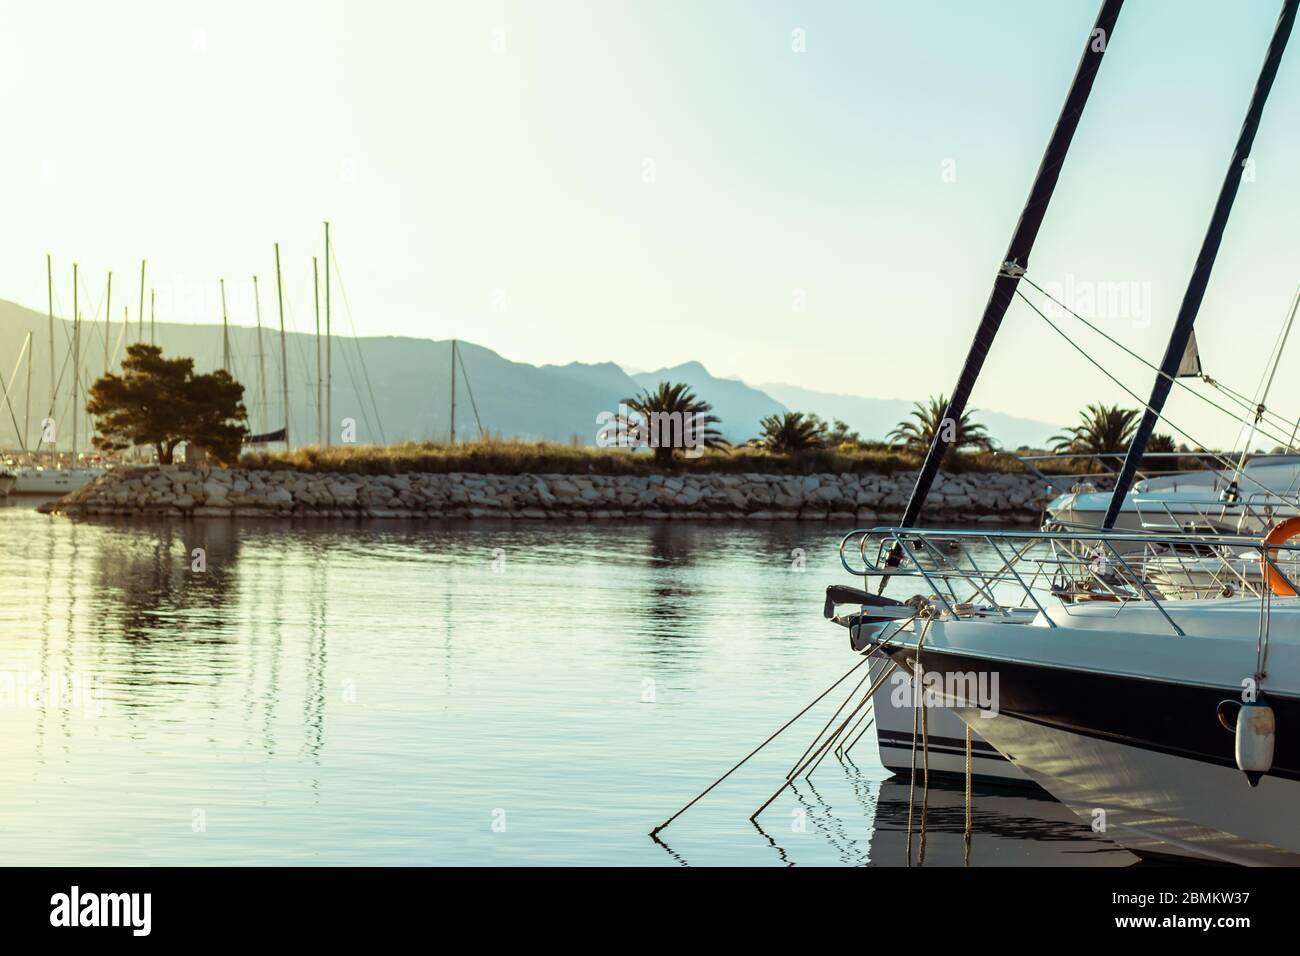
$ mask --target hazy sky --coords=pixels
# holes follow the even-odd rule
[[[559,2],[267,3],[56,3],[11,5],[0,33],[5,197],[0,244],[0,296],[45,309],[45,253],[53,253],[61,308],[71,309],[71,262],[81,263],[92,312],[113,269],[115,314],[136,309],[140,257],[147,257],[161,321],[219,322],[218,277],[226,276],[233,322],[252,324],[249,276],[261,276],[264,316],[274,316],[272,242],[281,242],[293,328],[311,327],[310,255],[321,253],[320,222],[330,218],[351,316],[359,333],[466,338],[524,362],[611,361],[646,369],[698,358],[717,374],[881,397],[916,397],[950,388],[1099,4],[1092,0],[921,2]],[[1159,359],[1276,18],[1277,1],[1128,0],[1031,263],[1030,276],[1068,288],[1085,310],[1093,291],[1135,291],[1124,314],[1097,320],[1139,353]],[[1300,35],[1284,61],[1197,328],[1207,373],[1252,392],[1300,278]],[[1085,401],[1125,399],[1021,304],[1013,306],[974,404],[1065,424]],[[1169,416],[1206,442],[1231,442],[1235,427],[1177,394]],[[1295,342],[1270,404],[1300,415],[1300,341]],[[1086,337],[1096,353],[1145,396],[1151,375]],[[336,329],[352,328],[336,289]]]

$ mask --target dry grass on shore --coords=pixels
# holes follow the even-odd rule
[[[495,440],[454,445],[430,442],[408,442],[385,446],[359,445],[302,448],[286,453],[248,453],[239,460],[242,467],[364,474],[435,473],[460,472],[490,474],[556,473],[627,474],[652,474],[664,472],[648,453],[543,442]],[[708,451],[693,460],[679,455],[671,469],[672,473],[762,473],[766,474],[869,473],[885,474],[919,467],[921,455],[887,447],[825,449],[792,455],[778,454],[757,448],[739,447],[728,452]],[[959,470],[973,472],[1020,472],[1024,469],[1010,456],[991,453],[963,453],[951,461]]]

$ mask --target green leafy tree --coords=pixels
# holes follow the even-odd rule
[[[828,444],[825,424],[816,416],[797,412],[787,412],[782,415],[766,416],[760,423],[762,432],[757,444],[770,451],[783,454],[797,453],[822,448]]]
[[[945,417],[948,405],[948,398],[942,394],[936,397],[932,395],[926,404],[916,403],[910,417],[899,424],[887,437],[890,441],[912,451],[923,451],[929,448],[940,429],[947,429],[951,450],[973,449],[980,450],[992,450],[993,443],[984,426],[972,420],[975,409],[965,410],[958,420],[949,421]]]
[[[654,390],[646,389],[636,396],[624,399],[623,404],[636,415],[634,421],[623,420],[620,425],[641,438],[635,444],[650,444],[656,464],[666,466],[672,463],[677,449],[690,447],[726,449],[731,446],[714,426],[721,420],[712,414],[712,405],[696,397],[687,384],[662,382]]]
[[[242,402],[244,388],[224,370],[195,375],[192,358],[164,358],[159,347],[140,343],[128,346],[121,374],[106,374],[91,386],[86,410],[96,418],[95,446],[106,453],[136,446],[152,446],[161,464],[172,464],[175,448],[184,441],[198,445],[219,462],[231,463],[238,459],[246,429],[247,412]]]

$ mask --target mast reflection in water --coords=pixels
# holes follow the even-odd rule
[[[821,590],[835,570],[839,528],[823,523],[348,523],[72,521],[41,516],[19,501],[0,509],[0,672],[13,692],[0,701],[0,822],[11,864],[373,863],[905,865],[908,787],[884,778],[868,734],[845,765],[831,759],[763,813],[760,831],[747,820],[817,729],[810,723],[745,767],[653,842],[647,832],[822,690],[852,662],[841,631],[821,620]],[[979,791],[972,864],[1131,863],[1049,800]],[[925,865],[962,865],[963,794],[934,785],[927,800]]]

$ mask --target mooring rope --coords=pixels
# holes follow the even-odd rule
[[[688,809],[710,792],[789,727],[803,716],[860,667],[869,661],[870,655],[864,655],[858,662],[797,714],[789,720],[730,769],[662,823],[651,831],[649,835],[654,837]]]
[[[924,865],[928,816],[928,790],[929,786],[928,765],[928,704],[924,687],[922,687],[921,714],[923,771],[923,801],[921,813],[921,827],[918,854],[918,865]]]
[[[972,805],[973,801],[972,786],[972,729],[967,723],[965,733],[965,816],[964,839],[964,862],[967,867],[970,863],[970,857],[972,833]]]
[[[796,770],[812,750],[821,740],[826,731],[849,703],[856,695],[858,690],[871,675],[869,665],[863,677],[834,712],[803,753],[797,758],[786,775],[787,780],[791,778]]]
[[[866,721],[866,725],[848,745],[841,748],[838,755],[842,758],[851,760],[849,753],[860,739],[864,736],[874,723],[874,716],[870,715]]]
[[[913,736],[911,754],[911,762],[909,784],[909,797],[906,850],[907,854],[907,865],[911,866],[912,856],[912,845],[913,815],[916,775],[919,711],[916,705],[915,694],[915,684],[916,678],[914,673],[913,678]]]
[[[916,646],[916,655],[912,678],[913,684],[913,740],[912,745],[906,851],[907,855],[907,865],[910,866],[912,861],[912,839],[918,739],[925,730],[918,731],[921,713],[924,708],[923,667],[921,660],[921,652],[933,618],[926,618]],[[925,798],[928,803],[928,745],[927,747],[925,777],[926,794]],[[922,694],[920,708],[917,704],[917,690]],[[923,862],[923,842],[922,845],[922,857],[917,863]],[[921,826],[924,828],[924,818]]]
[[[876,690],[898,666],[896,662],[891,661],[890,666],[885,669],[878,680],[872,684],[860,702],[849,715],[822,745],[791,778],[784,780],[779,788],[750,817],[751,821],[756,819],[786,788],[792,785],[794,779],[810,764],[819,757],[838,737],[857,714],[871,699]]]

